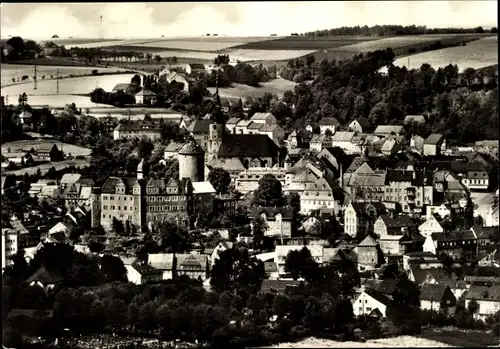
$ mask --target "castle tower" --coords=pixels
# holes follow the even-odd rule
[[[205,165],[204,158],[205,154],[203,150],[195,141],[191,141],[182,147],[178,153],[179,171],[179,180],[186,178],[190,179],[193,182],[200,182],[204,181],[204,169]]]
[[[220,98],[219,94],[218,83],[218,72],[216,78],[216,90],[214,98],[214,103],[216,107],[214,111],[211,116],[213,121],[210,126],[209,131],[209,141],[207,155],[207,160],[209,161],[217,157],[224,135],[226,126],[225,125],[225,116],[222,111]]]

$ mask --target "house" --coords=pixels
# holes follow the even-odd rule
[[[387,138],[382,145],[381,149],[380,149],[382,154],[386,156],[390,156],[396,153],[401,149],[401,146],[395,139]]]
[[[370,289],[364,291],[354,300],[353,305],[353,314],[358,317],[361,316],[372,316],[384,318],[386,317],[386,312],[392,301],[386,296],[376,291]]]
[[[294,149],[301,146],[302,144],[302,139],[294,129],[286,138],[286,143],[289,148]]]
[[[302,230],[307,234],[315,234],[319,233],[318,228],[321,229],[321,222],[315,217],[308,217],[303,223],[301,227]]]
[[[113,132],[113,136],[114,140],[124,139],[141,138],[145,137],[153,141],[162,139],[161,128],[156,124],[152,122],[142,121],[125,121],[116,126]]]
[[[198,63],[189,63],[191,64],[186,64],[185,68],[186,74],[190,75],[200,73],[206,73],[206,70],[205,65]]]
[[[424,116],[422,115],[406,115],[404,121],[404,123],[405,125],[410,124],[415,124],[413,123],[421,124],[425,124],[426,121]]]
[[[433,233],[444,233],[444,229],[442,224],[443,220],[442,219],[439,215],[435,213],[436,214],[431,214],[425,221],[425,222],[421,224],[418,228],[419,231],[422,236],[426,238],[432,234]]]
[[[423,153],[424,144],[425,140],[424,138],[418,135],[413,135],[410,140],[410,147],[420,153]]]
[[[231,133],[236,133],[236,126],[240,120],[239,118],[233,117],[229,119],[228,119],[226,123],[226,127],[230,134]]]
[[[291,237],[294,230],[294,212],[293,208],[289,207],[260,207],[255,209],[253,215],[254,217],[258,215],[261,216],[267,226],[267,228],[264,234],[266,236],[279,238],[280,237]]]
[[[499,286],[500,284],[500,277],[490,276],[481,276],[467,275],[463,277],[465,282],[469,287],[474,285],[483,286]]]
[[[424,283],[420,289],[420,309],[425,310],[439,311],[442,309],[448,309],[456,305],[456,298],[448,285],[442,284]]]
[[[209,264],[208,256],[200,254],[175,254],[176,264],[176,276],[186,275],[191,279],[204,281],[208,278],[210,265]]]
[[[81,174],[71,173],[66,173],[68,174],[64,174],[59,182],[59,186],[64,190],[65,189],[70,185],[75,183],[81,178]]]
[[[335,184],[325,178],[320,178],[313,183],[306,184],[305,189],[300,196],[301,213],[308,215],[313,211],[323,208],[332,208],[337,215],[340,210],[340,202],[344,200],[339,192],[340,188]]]
[[[229,173],[232,181],[236,181],[239,177],[240,174],[246,170],[241,161],[237,158],[229,158],[227,159],[212,159],[208,165],[208,169],[222,168]],[[246,177],[250,180],[251,178]]]
[[[361,267],[372,269],[379,265],[381,261],[379,259],[379,246],[377,242],[368,234],[363,241],[356,246],[355,251],[358,256],[358,265]]]
[[[477,260],[478,262],[478,266],[483,267],[494,267],[499,268],[500,266],[500,255],[497,248],[495,250],[488,253],[478,254]]]
[[[496,286],[480,286],[472,285],[468,290],[465,295],[465,306],[467,310],[469,308],[469,304],[473,301],[477,302],[478,306],[477,310],[473,315],[475,319],[479,319],[484,320],[500,311],[500,287]]]
[[[131,265],[125,265],[127,272],[128,281],[137,285],[145,284],[151,282],[157,282],[162,280],[163,276],[163,272],[151,266],[144,262],[139,260],[135,260]]]
[[[141,88],[141,87],[131,83],[120,83],[116,85],[115,86],[112,90],[113,93],[116,93],[120,91],[131,95],[135,95]]]
[[[267,261],[265,262],[264,263],[264,268],[267,279],[275,280],[279,279],[279,275],[276,263],[273,261]]]
[[[227,134],[222,139],[220,146],[216,155],[217,158],[239,158],[245,168],[254,167],[268,167],[270,168],[279,163],[280,157],[280,148],[272,139],[265,135],[257,134],[252,135],[246,134]]]
[[[271,113],[262,113],[258,112],[260,113],[255,113],[250,119],[250,121],[257,124],[266,125],[277,125],[277,120],[275,116]]]
[[[438,260],[437,256],[431,252],[424,252],[420,251],[418,252],[405,252],[403,256],[403,269],[409,271],[412,266],[416,266],[420,269],[439,268],[443,267],[442,263]]]
[[[369,133],[373,131],[373,128],[370,122],[367,118],[363,117],[360,117],[355,119],[348,125],[348,129],[351,131],[361,133]]]
[[[208,151],[210,126],[212,121],[208,119],[195,119],[186,129],[206,153]]]
[[[441,253],[445,253],[457,260],[461,259],[463,257],[468,259],[472,259],[475,257],[477,250],[477,241],[473,231],[467,229],[465,230],[461,230],[444,233],[433,233],[426,238],[423,247],[423,251],[431,252],[436,255],[440,255]]]
[[[309,145],[310,145],[309,149],[314,152],[320,153],[323,148],[325,148],[331,146],[331,140],[332,140],[330,136],[323,134],[315,134],[310,141]]]
[[[6,228],[2,228],[2,245],[1,243],[2,249],[2,272],[7,267],[13,264],[13,262],[11,259],[12,256],[16,255],[20,247],[19,244],[19,232],[13,229]]]
[[[58,233],[62,233],[68,238],[74,228],[74,225],[69,222],[58,222],[57,224],[48,231],[48,236],[53,235]]]
[[[168,84],[179,84],[182,86],[182,90],[185,92],[189,92],[189,83],[187,79],[182,75],[176,72],[172,71],[173,72],[168,73],[166,77]]]
[[[489,227],[498,227],[499,225],[499,210],[498,199],[496,199],[497,203],[492,204],[488,210],[488,211],[484,218],[485,222],[485,225]]]
[[[393,201],[401,203],[402,208],[404,212],[412,213],[416,211],[420,213],[425,205],[432,205],[434,201],[433,180],[434,173],[430,171],[421,171],[411,169],[407,170],[395,170],[387,171],[386,175],[385,192],[385,201]]]
[[[149,253],[147,259],[148,264],[154,268],[162,272],[162,279],[165,280],[173,279],[174,275],[173,276],[174,268],[174,254],[170,253]]]
[[[403,235],[409,232],[414,228],[415,224],[411,218],[407,215],[396,215],[391,216],[384,214],[377,219],[374,224],[374,231],[378,236],[383,237],[391,235]]]
[[[300,245],[275,245],[274,261],[277,266],[280,276],[286,276],[285,265],[287,256],[290,251],[300,251],[304,247],[309,250],[314,261],[320,265],[329,261],[334,255],[335,249],[331,248],[326,248],[321,245],[306,245],[308,246]]]
[[[63,277],[56,271],[49,269],[42,265],[31,277],[26,280],[26,283],[31,286],[37,285],[41,287],[46,291],[53,289],[55,286],[64,281]]]
[[[260,293],[264,294],[268,292],[281,294],[285,294],[287,287],[299,287],[300,283],[300,281],[292,280],[280,280],[268,279],[264,279],[262,283]]]
[[[332,117],[324,117],[319,120],[318,124],[320,129],[320,134],[325,135],[328,130],[331,135],[335,134],[336,131],[340,125],[339,121],[336,118]]]
[[[284,170],[282,167],[275,167],[271,168],[263,167],[254,167],[239,172],[236,179],[235,187],[240,193],[244,194],[255,191],[259,186],[259,182],[265,175],[270,174],[274,175],[275,178],[280,181],[283,188],[286,188],[286,180]],[[230,161],[228,159],[224,161]]]
[[[172,142],[166,146],[164,152],[164,159],[167,160],[173,159],[177,157],[179,150],[185,145],[181,143]]]
[[[19,123],[22,125],[30,125],[32,120],[32,113],[26,110],[25,110],[21,112],[18,117],[19,119]]]
[[[225,196],[218,196],[213,199],[213,213],[218,216],[221,215],[228,217],[234,216],[237,212],[238,203],[240,200],[231,196],[223,197]]]
[[[23,149],[23,152],[29,152],[35,158],[40,161],[48,161],[52,162],[64,160],[64,153],[62,150],[62,144],[61,146],[61,151],[56,144],[52,143],[41,143],[28,148]]]
[[[338,131],[331,137],[331,147],[338,147],[342,149],[346,154],[354,154],[361,153],[361,149],[359,145],[354,142],[354,139],[357,134],[356,132],[346,131]]]
[[[344,232],[354,238],[358,233],[364,235],[367,233],[373,231],[372,226],[379,215],[384,214],[386,210],[384,205],[380,203],[351,202],[344,211]]]
[[[445,141],[443,135],[439,134],[433,133],[426,138],[423,145],[423,155],[426,156],[435,156],[441,154],[442,151],[444,151],[446,146]]]
[[[396,135],[397,136],[401,135],[405,132],[403,126],[389,125],[378,125],[373,133],[374,135],[380,138],[386,138],[392,135]]]
[[[147,90],[143,89],[135,95],[136,100],[136,104],[147,105],[153,105],[156,100],[156,95],[154,92]]]

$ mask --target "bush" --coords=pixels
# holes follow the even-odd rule
[[[22,345],[22,334],[18,331],[10,327],[8,327],[3,329],[3,339],[2,341],[4,346],[9,347],[18,347],[21,343]]]
[[[98,70],[97,69],[93,69],[95,70],[92,70],[92,75],[97,75],[98,74]]]

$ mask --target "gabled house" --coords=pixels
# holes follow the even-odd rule
[[[456,305],[456,299],[454,295],[449,286],[445,284],[433,283],[425,283],[421,286],[420,293],[420,306],[422,310],[426,310],[439,311],[442,309],[448,309]]]
[[[403,235],[408,232],[413,230],[415,224],[413,220],[407,215],[400,215],[391,217],[391,216],[385,214],[378,217],[374,225],[374,231],[378,236],[383,237],[390,235]]]
[[[185,68],[186,74],[190,75],[200,73],[206,73],[206,68],[204,64],[198,63],[189,63],[191,64],[186,64]]]
[[[300,202],[301,212],[307,215],[314,211],[324,208],[330,208],[334,209],[335,215],[339,213],[341,200],[338,186],[325,178],[320,178],[313,183],[307,184],[303,192],[300,196]]]
[[[293,233],[294,229],[294,212],[293,208],[289,207],[260,207],[254,210],[253,216],[257,215],[261,216],[267,226],[267,228],[264,234],[266,236],[279,238],[280,237],[291,237]]]
[[[163,271],[159,270],[144,262],[139,260],[135,260],[131,265],[126,265],[125,267],[127,271],[127,275],[129,282],[133,283],[137,285],[145,284],[151,282],[157,282],[163,280]]]
[[[420,153],[423,153],[425,139],[422,137],[418,135],[413,135],[410,140],[410,147]]]
[[[440,255],[441,253],[445,253],[457,260],[461,258],[472,259],[475,257],[477,250],[477,240],[473,232],[467,229],[468,230],[461,230],[444,233],[431,233],[426,239],[423,246],[423,251],[431,252],[436,255]]]
[[[376,136],[380,138],[386,138],[392,135],[394,135],[398,136],[404,134],[405,131],[403,126],[388,125],[378,125],[373,134]]]
[[[425,124],[426,121],[424,116],[422,115],[406,115],[404,120],[404,124],[415,124],[413,123],[421,124]]]
[[[396,153],[401,149],[401,145],[394,139],[389,138],[384,141],[384,142],[381,148],[381,153],[386,156],[390,156]]]
[[[210,266],[208,256],[200,254],[175,254],[176,270],[176,276],[186,275],[191,279],[199,280],[200,279],[203,281],[207,279],[209,274]]]
[[[54,270],[49,269],[44,266],[42,266],[29,278],[25,281],[28,285],[32,286],[36,285],[42,287],[46,291],[51,290],[57,285],[64,281],[64,280],[60,273]]]
[[[175,266],[174,265],[174,253],[150,253],[147,260],[149,265],[158,270],[162,272],[162,279],[165,280],[173,279],[174,275],[173,276]]]
[[[432,234],[433,233],[444,233],[444,228],[442,224],[443,220],[437,213],[430,215],[426,220],[426,221],[419,226],[418,229],[421,235],[426,238]]]
[[[376,291],[372,290],[365,290],[354,300],[353,305],[353,312],[355,316],[371,316],[385,318],[387,309],[391,304],[391,300],[384,295]]]
[[[373,269],[382,262],[379,257],[380,257],[380,252],[378,243],[368,234],[363,241],[356,246],[354,250],[358,257],[358,266],[361,268],[366,268]]]
[[[441,154],[446,148],[446,143],[444,138],[443,135],[439,134],[433,133],[426,138],[423,145],[423,155],[426,156],[435,156]]]
[[[351,202],[344,211],[344,232],[354,238],[358,233],[365,234],[372,231],[373,224],[379,215],[386,213],[386,209],[383,204],[375,202],[370,203],[362,202]]]
[[[373,131],[373,127],[368,119],[364,117],[360,117],[355,119],[348,125],[348,129],[351,131],[362,133],[369,133]]]
[[[320,133],[322,134],[326,134],[328,129],[332,136],[335,133],[337,129],[340,125],[339,121],[336,118],[332,117],[324,117],[319,120],[318,124],[320,129]]]
[[[348,131],[338,131],[332,136],[331,143],[331,147],[338,147],[345,151],[346,154],[357,154],[361,153],[361,149],[360,144],[354,141],[354,139],[357,134],[356,132]]]
[[[294,149],[302,146],[302,138],[294,129],[286,138],[286,144],[288,148]]]
[[[233,248],[233,244],[232,242],[223,240],[217,244],[213,250],[213,251],[210,257],[211,266],[212,268],[215,263],[215,261],[219,258],[219,254],[224,251],[229,250]]]
[[[469,308],[469,304],[473,301],[477,302],[478,306],[477,312],[473,314],[474,318],[484,320],[500,311],[500,287],[496,286],[489,287],[485,286],[478,286],[472,285],[468,290],[465,295],[465,306],[467,310]]]
[[[309,148],[311,151],[319,153],[324,148],[331,146],[332,142],[332,140],[331,136],[328,136],[324,134],[315,134],[310,141],[310,148]]]
[[[438,268],[442,268],[443,264],[439,260],[436,255],[431,252],[425,252],[419,251],[417,252],[406,252],[403,256],[403,269],[408,271],[413,266],[417,267],[420,269]]]

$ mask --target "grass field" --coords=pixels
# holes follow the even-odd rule
[[[378,50],[384,50],[389,47],[393,49],[401,47],[406,46],[423,43],[429,43],[441,40],[448,37],[444,35],[422,35],[420,36],[400,36],[370,41],[366,41],[350,45],[342,46],[336,49],[344,51],[361,52],[366,52]]]
[[[166,41],[154,42],[142,44],[138,44],[133,47],[138,49],[145,48],[149,49],[150,48],[158,50],[173,49],[183,50],[206,51],[219,51],[230,47],[242,45],[245,43],[243,42],[236,42],[204,41],[185,41],[177,40],[173,41]]]
[[[440,50],[424,52],[396,60],[393,65],[402,66],[408,65],[408,57],[410,60],[410,68],[419,68],[422,64],[427,63],[435,68],[447,66],[449,64],[458,65],[460,71],[470,68],[478,69],[498,64],[498,37],[489,37],[470,42],[465,46],[450,47]]]
[[[482,331],[462,330],[450,328],[445,329],[433,329],[425,330],[419,337],[447,344],[451,346],[460,347],[475,347],[498,346],[499,344],[500,338],[496,337],[491,334]]]
[[[71,153],[72,156],[89,156],[91,152],[91,149],[86,148],[61,142],[48,139],[35,139],[31,140],[26,140],[10,142],[5,143],[1,145],[1,150],[3,155],[9,158],[9,154],[7,151],[10,147],[10,153],[18,153],[27,148],[34,147],[38,146],[42,144],[47,144],[49,145],[56,144],[59,149],[63,149],[63,151],[67,154]]]
[[[219,92],[221,97],[232,98],[241,98],[243,99],[247,97],[259,98],[263,96],[267,92],[277,95],[281,97],[285,91],[289,90],[293,90],[297,84],[291,81],[283,79],[275,79],[268,82],[262,83],[260,87],[252,87],[247,85],[239,84],[233,84],[233,87],[221,88],[220,87]],[[215,88],[208,88],[211,93],[215,93]]]
[[[289,37],[284,37],[271,40],[252,42],[234,48],[242,49],[265,50],[316,50],[332,48],[354,44],[359,42],[375,40],[378,38],[372,37],[340,36],[332,37],[319,37],[315,38],[311,37],[296,37],[293,36]]]
[[[58,171],[66,168],[71,166],[75,166],[77,168],[82,168],[86,167],[90,165],[90,160],[86,159],[81,160],[77,159],[75,160],[68,160],[57,162],[53,162],[32,167],[16,170],[8,171],[4,171],[6,175],[12,175],[21,176],[25,174],[33,175],[37,173],[39,168],[42,174],[42,175],[49,171],[53,167]]]
[[[50,39],[40,41],[43,43],[49,42],[53,42],[58,45],[70,45],[89,44],[93,44],[93,43],[97,44],[102,42],[119,41],[122,39],[112,39],[90,38],[60,38],[58,39]]]
[[[37,63],[37,70],[38,80],[39,84],[43,79],[41,78],[50,79],[52,75],[54,78],[59,70],[59,77],[66,77],[70,75],[91,75],[93,70],[97,70],[100,73],[114,73],[118,71],[123,71],[126,69],[116,68],[91,67],[87,66],[67,66],[45,65],[41,65]],[[22,78],[22,76],[28,75],[28,81],[32,81],[34,74],[34,65],[30,64],[0,64],[1,78],[1,85],[4,86],[14,83],[12,81],[13,77],[17,80]]]
[[[134,75],[132,74],[117,74],[115,75],[85,76],[59,80],[59,91],[63,94],[86,94],[92,92],[96,87],[100,87],[107,91],[111,91],[118,83],[129,83]],[[34,84],[30,83],[8,86],[1,88],[1,95],[17,96],[25,92],[28,94],[28,100],[31,104],[30,96],[37,95],[56,95],[57,91],[57,80],[46,80],[44,81],[38,81],[36,90],[34,90]]]
[[[263,50],[241,49],[237,49],[229,53],[230,57],[242,61],[277,61],[294,59],[308,55],[315,52],[315,50]]]

